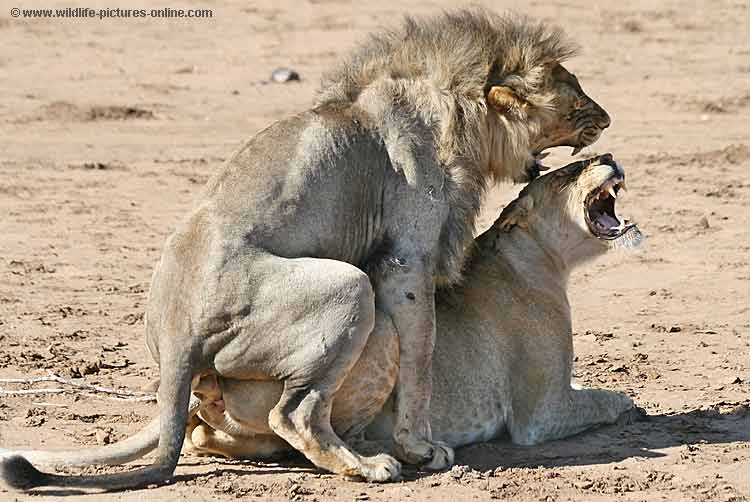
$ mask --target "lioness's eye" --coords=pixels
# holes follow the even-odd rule
[[[577,98],[574,103],[574,107],[575,109],[579,109],[583,108],[585,104],[585,100],[581,98]]]

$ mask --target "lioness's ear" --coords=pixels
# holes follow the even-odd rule
[[[491,107],[498,112],[504,114],[509,114],[521,116],[525,114],[525,110],[528,105],[525,100],[521,99],[512,89],[506,86],[492,86],[487,95],[487,101]]]
[[[533,198],[527,194],[513,201],[505,207],[497,221],[497,227],[502,231],[506,232],[510,231],[512,227],[516,225],[524,229],[528,228],[528,218],[529,214],[533,208],[534,204]]]

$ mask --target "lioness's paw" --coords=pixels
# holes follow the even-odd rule
[[[618,417],[617,422],[618,425],[627,425],[648,420],[648,415],[646,411],[642,408],[635,406],[630,409],[625,411]]]
[[[389,455],[385,454],[380,454],[373,457],[362,457],[361,477],[370,482],[386,482],[399,480],[401,473],[401,465],[396,459]]]
[[[613,402],[609,405],[610,417],[613,417],[615,421],[619,421],[619,417],[624,414],[635,408],[635,404],[632,398],[628,395],[621,392],[607,391],[613,398]]]
[[[429,470],[443,470],[453,465],[454,459],[454,450],[444,443],[437,441],[430,442],[413,438],[402,443],[396,443],[394,446],[396,456],[406,463],[413,464],[423,464],[423,467]]]

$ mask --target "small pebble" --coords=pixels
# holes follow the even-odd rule
[[[278,83],[284,83],[294,81],[300,81],[300,75],[295,71],[291,69],[283,67],[274,69],[271,75],[271,81]]]
[[[574,483],[576,488],[583,490],[587,490],[593,486],[593,482],[589,480],[579,480]]]
[[[108,431],[100,430],[96,430],[95,433],[95,437],[98,444],[105,445],[110,443],[111,441],[111,437],[109,432]]]

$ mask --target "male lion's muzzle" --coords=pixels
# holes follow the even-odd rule
[[[582,149],[591,145],[599,139],[605,129],[611,125],[611,118],[607,112],[594,101],[589,99],[587,106],[572,113],[570,118],[573,123],[575,128],[580,131],[577,140],[577,144],[573,145],[572,157],[577,155]]]

